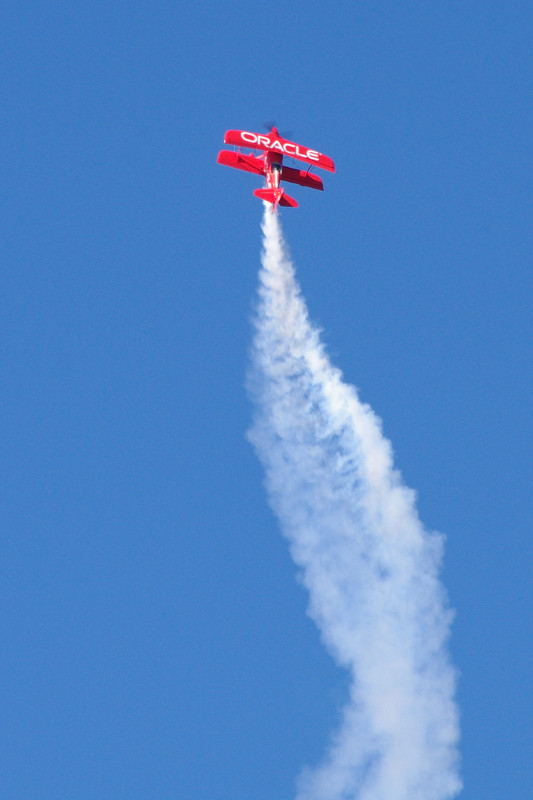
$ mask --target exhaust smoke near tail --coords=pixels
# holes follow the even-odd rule
[[[416,511],[414,493],[402,484],[400,473],[393,468],[392,449],[373,410],[359,400],[356,389],[343,382],[341,372],[331,364],[320,341],[318,330],[309,322],[307,309],[286,252],[277,215],[266,206],[263,222],[264,245],[250,380],[256,412],[249,436],[265,469],[269,498],[309,594],[309,613],[321,632],[322,641],[338,665],[350,671],[350,697],[321,764],[303,770],[298,782],[297,800],[446,800],[460,792],[457,745],[459,736],[458,713],[454,700],[455,676],[446,648],[452,618],[438,574],[444,538],[424,530]]]

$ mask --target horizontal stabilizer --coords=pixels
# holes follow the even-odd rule
[[[298,204],[296,200],[288,195],[284,193],[281,197],[279,201],[279,205],[286,207],[290,207],[297,208]]]
[[[298,207],[298,204],[296,200],[286,194],[284,188],[275,189],[267,188],[265,189],[258,189],[253,192],[255,196],[269,203],[273,203],[273,212],[278,205],[286,207]]]

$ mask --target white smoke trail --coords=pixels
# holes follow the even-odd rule
[[[456,678],[445,651],[452,617],[438,575],[443,537],[424,531],[416,512],[414,492],[402,485],[400,474],[393,467],[391,445],[383,436],[379,419],[330,363],[311,323],[283,243],[278,217],[266,207],[263,223],[264,242],[250,388],[258,409],[249,435],[265,468],[268,493],[310,596],[309,610],[333,659],[351,673],[350,699],[323,763],[314,769],[306,769],[301,776],[296,800],[445,800],[459,793],[457,742],[459,737],[458,712],[453,699]]]

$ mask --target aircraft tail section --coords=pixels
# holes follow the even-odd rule
[[[272,211],[274,211],[278,205],[286,207],[298,207],[298,204],[296,200],[286,194],[284,188],[267,188],[265,189],[258,189],[253,192],[255,196],[269,203],[272,203]]]

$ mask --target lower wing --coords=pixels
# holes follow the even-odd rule
[[[283,165],[280,177],[282,181],[286,181],[303,186],[323,191],[323,183],[320,177],[305,170],[300,170],[288,167]]]
[[[265,173],[265,168],[263,159],[255,157],[254,155],[245,155],[241,153],[232,151],[220,151],[217,159],[217,163],[244,170],[255,174],[264,175]]]

